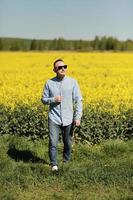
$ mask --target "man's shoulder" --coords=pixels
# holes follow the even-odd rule
[[[49,84],[55,81],[56,81],[56,77],[53,77],[53,78],[46,80],[46,84]]]
[[[76,79],[73,78],[69,76],[65,76],[65,79],[64,80],[68,81],[72,83],[78,82],[76,80]],[[57,77],[53,77],[53,78],[47,80],[46,83],[47,85],[48,83],[48,85],[53,83],[57,81]]]
[[[66,75],[67,80],[74,82],[77,80],[71,77],[67,76]]]

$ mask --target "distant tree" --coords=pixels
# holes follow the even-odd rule
[[[78,50],[79,48],[79,42],[76,40],[74,40],[73,43],[74,50]]]
[[[95,40],[81,40],[83,39],[77,40],[65,40],[64,38],[60,38],[51,40],[37,40],[33,39],[33,40],[28,39],[10,38],[0,38],[0,50],[8,50],[15,51],[22,50],[20,51],[39,50],[39,51],[46,50],[68,50],[87,51],[99,50],[102,51],[106,50],[109,51],[109,50],[116,51],[133,51],[133,40],[127,39],[129,40],[124,41],[120,41],[117,39],[113,37],[107,37],[105,36],[101,37],[97,36],[93,39]]]
[[[104,50],[102,51],[106,50],[106,43],[107,39],[106,36],[103,36],[99,42],[99,47],[98,45],[99,50]]]
[[[59,50],[64,50],[65,48],[65,42],[63,38],[59,38],[57,41],[57,44],[56,49]]]
[[[3,44],[1,38],[0,41],[0,51],[3,50]]]
[[[121,42],[117,40],[116,45],[116,49],[114,50],[120,51],[121,50],[122,42]]]
[[[37,50],[37,42],[34,38],[31,42],[30,50]]]
[[[12,51],[16,51],[20,50],[19,45],[17,41],[13,41],[10,47],[11,52]]]
[[[133,51],[133,43],[129,38],[126,42],[125,40],[126,50],[129,51]]]
[[[57,50],[57,39],[56,38],[50,41],[49,42],[49,50]]]
[[[116,50],[117,46],[117,40],[116,39],[112,37],[108,37],[106,43],[106,50]]]
[[[82,50],[83,48],[83,41],[80,39],[78,42],[78,50]]]
[[[99,48],[100,40],[98,36],[95,36],[94,43],[93,41],[93,46],[94,50],[99,50]]]
[[[38,50],[40,51],[44,50],[43,42],[41,41],[39,41],[38,44]]]

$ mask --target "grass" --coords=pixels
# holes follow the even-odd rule
[[[59,144],[58,149],[58,161],[60,170],[58,174],[53,174],[50,169],[49,164],[47,141],[30,141],[25,137],[20,137],[5,135],[0,137],[0,200],[29,200],[33,199],[35,200],[56,199],[60,200],[64,199],[83,200],[129,200],[133,199],[133,141],[131,140],[126,142],[119,140],[108,140],[98,145],[90,146],[88,145],[74,144],[71,162],[62,168],[62,143]]]

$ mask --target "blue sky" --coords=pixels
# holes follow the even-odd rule
[[[116,37],[121,40],[133,39],[133,0],[0,0],[0,36],[3,37],[36,38],[34,39],[51,39],[55,38],[62,37],[66,39],[93,39],[96,35],[101,36],[111,36]]]

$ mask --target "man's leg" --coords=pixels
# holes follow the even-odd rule
[[[72,139],[73,131],[74,126],[73,123],[67,126],[62,127],[62,134],[64,146],[63,157],[64,162],[66,162],[70,160],[71,158],[72,143]]]
[[[56,124],[50,119],[48,119],[49,136],[49,153],[50,161],[52,166],[56,166],[57,164],[57,146],[59,138],[60,126]]]

